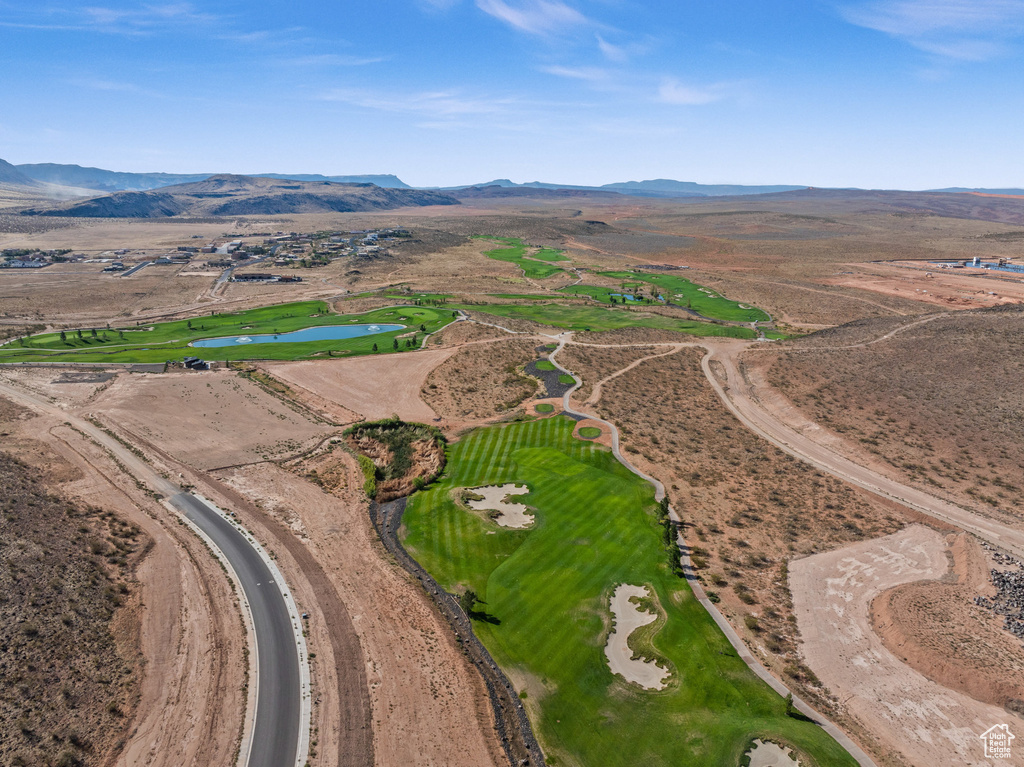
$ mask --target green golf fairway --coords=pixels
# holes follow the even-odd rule
[[[556,274],[563,274],[563,270],[545,261],[554,261],[567,260],[556,251],[545,249],[541,251],[544,255],[543,262],[524,257],[528,247],[520,238],[480,237],[480,239],[492,240],[508,246],[485,252],[485,255],[493,259],[510,262],[522,269],[525,277],[533,279],[544,279]],[[542,258],[539,253],[535,258]]]
[[[670,572],[651,486],[625,469],[605,448],[572,437],[575,421],[559,416],[542,420],[481,429],[451,446],[445,474],[436,485],[411,497],[404,519],[406,547],[449,592],[471,588],[479,595],[485,619],[474,621],[474,631],[526,696],[524,704],[551,763],[600,767],[737,765],[754,737],[769,738],[794,746],[804,766],[853,767],[856,763],[819,726],[785,715],[785,701],[747,668],[685,583]],[[660,607],[660,619],[633,635],[632,647],[655,658],[672,672],[663,691],[648,691],[611,673],[604,652],[610,626],[609,598],[618,583],[650,586]],[[508,529],[457,504],[458,489],[506,483],[527,484],[530,494],[515,498],[536,510],[532,528]]]
[[[756,334],[750,327],[720,325],[694,320],[688,320],[610,307],[606,308],[595,306],[546,303],[529,305],[467,305],[451,304],[450,308],[505,317],[531,320],[541,324],[578,331],[598,331],[613,330],[628,327],[643,327],[664,329],[696,336],[719,336],[748,339],[754,338]]]
[[[24,339],[23,344],[9,343],[0,348],[0,361],[31,361],[156,363],[194,355],[209,360],[275,359],[280,360],[303,359],[330,351],[342,357],[370,353],[376,343],[379,353],[407,350],[406,339],[395,338],[415,331],[421,341],[425,332],[434,332],[453,320],[453,311],[429,306],[386,307],[358,315],[341,315],[333,313],[325,302],[307,301],[273,306],[233,313],[199,316],[186,320],[110,329],[97,328],[95,338],[90,329],[84,329],[80,339],[74,330],[65,331],[66,340],[62,341],[59,333],[44,333]],[[297,342],[257,343],[219,347],[192,348],[189,343],[196,340],[239,335],[283,334],[309,327],[355,324],[402,324],[404,329],[354,338]]]
[[[626,284],[645,283],[659,287],[663,297],[669,302],[690,308],[704,316],[713,319],[748,322],[767,321],[771,319],[767,313],[755,307],[747,306],[726,298],[714,291],[677,276],[626,271],[599,272],[604,277],[620,280]],[[582,292],[583,286],[575,286],[575,290]]]

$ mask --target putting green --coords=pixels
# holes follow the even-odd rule
[[[474,629],[495,658],[528,694],[524,703],[547,755],[558,763],[599,767],[736,765],[755,736],[794,745],[804,766],[855,767],[855,762],[815,724],[785,716],[785,701],[747,668],[685,583],[670,571],[651,486],[625,469],[604,447],[572,437],[576,422],[561,415],[545,419],[478,430],[451,446],[445,475],[434,486],[411,497],[404,519],[406,547],[446,589],[455,592],[468,588],[477,591],[488,619],[474,621]],[[655,656],[672,672],[665,689],[652,693],[611,674],[604,651],[610,627],[610,596],[621,583],[649,586],[666,616],[636,646]],[[535,524],[528,530],[508,530],[456,504],[457,489],[507,484],[528,485],[531,493],[516,499],[533,509]]]
[[[557,274],[564,274],[563,270],[547,262],[568,260],[557,251],[549,249],[543,249],[537,256],[543,255],[543,260],[536,260],[526,257],[527,245],[519,238],[484,237],[478,238],[496,241],[506,246],[485,252],[488,257],[497,260],[510,262],[522,269],[525,277],[533,279],[544,279]]]
[[[554,405],[547,403],[542,403],[535,406],[535,411],[539,413],[549,413],[554,412]]]
[[[602,432],[601,428],[587,426],[589,427],[581,427],[578,431],[578,436],[585,439],[594,439],[600,436]]]

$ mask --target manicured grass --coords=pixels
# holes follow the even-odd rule
[[[338,357],[372,353],[376,343],[380,354],[407,350],[405,339],[398,339],[399,349],[393,347],[395,337],[417,330],[418,341],[423,338],[422,325],[428,333],[438,330],[453,319],[453,311],[426,306],[387,307],[361,314],[335,315],[324,301],[307,301],[260,308],[241,312],[200,316],[187,320],[111,329],[98,328],[94,338],[90,329],[84,329],[81,340],[74,330],[65,331],[66,341],[61,341],[59,333],[40,334],[24,339],[23,345],[12,343],[0,347],[0,361],[26,361],[55,360],[73,362],[163,362],[193,355],[208,360],[276,359],[300,359],[332,352]],[[239,335],[279,334],[314,326],[385,324],[403,324],[405,329],[351,339],[311,341],[296,343],[266,343],[208,348],[190,347],[189,342],[201,339]]]
[[[502,243],[507,246],[484,252],[487,256],[493,259],[510,262],[522,269],[525,277],[533,279],[544,279],[557,274],[564,274],[563,270],[548,263],[544,263],[525,257],[528,246],[518,238],[485,237],[481,239],[493,240]]]
[[[572,376],[567,374],[559,374],[558,379],[559,383],[567,385],[572,385],[576,383],[576,379]]]
[[[557,369],[554,364],[548,360],[543,359],[535,361],[535,365],[538,370],[545,371],[553,371]]]
[[[465,305],[451,304],[451,308],[513,318],[530,320],[546,325],[578,331],[590,330],[601,331],[630,327],[644,327],[665,329],[696,336],[721,336],[748,339],[756,337],[754,331],[746,327],[717,325],[696,320],[685,320],[618,308],[581,305],[566,306],[561,304],[549,303],[528,305]]]
[[[599,437],[602,432],[600,428],[596,427],[581,427],[578,432],[579,436],[586,439],[593,439]]]
[[[572,260],[565,255],[564,251],[545,247],[540,249],[537,253],[533,254],[532,258],[549,262],[570,261]]]
[[[669,302],[690,308],[704,316],[713,319],[748,322],[767,321],[771,319],[767,313],[755,307],[743,305],[736,301],[728,299],[714,291],[694,283],[687,279],[673,275],[653,274],[629,271],[610,271],[599,273],[605,277],[618,280],[628,284],[644,283],[658,287],[661,293]]]
[[[746,667],[684,582],[670,572],[651,487],[621,466],[605,448],[572,437],[574,421],[560,417],[479,430],[450,447],[447,471],[435,486],[412,497],[404,518],[406,548],[450,591],[476,590],[490,619],[474,621],[474,629],[496,659],[528,693],[524,702],[546,753],[558,763],[606,767],[705,765],[736,765],[753,737],[767,737],[795,746],[804,766],[851,767],[856,763],[816,725],[785,716],[785,702]],[[655,656],[673,673],[665,690],[648,692],[612,674],[603,653],[610,627],[609,597],[620,583],[650,586],[663,615],[636,645]],[[452,497],[455,489],[509,483],[527,484],[531,493],[518,499],[537,510],[533,528],[513,531],[460,507]]]
[[[624,290],[620,287],[612,288],[580,284],[557,289],[568,295],[588,296],[602,303],[611,305],[615,304],[624,305],[662,304],[663,302],[649,296],[639,295],[629,286]]]
[[[535,411],[539,413],[550,413],[554,411],[554,406],[549,403],[542,403],[535,406]]]

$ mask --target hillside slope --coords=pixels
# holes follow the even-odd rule
[[[405,207],[460,204],[453,196],[439,192],[401,189],[385,189],[372,184],[340,184],[332,182],[309,182],[224,174],[195,182],[171,186],[152,191],[124,192],[46,208],[35,208],[22,211],[27,215],[79,217],[149,218],[179,216],[198,217],[208,216],[262,215],[383,210]]]

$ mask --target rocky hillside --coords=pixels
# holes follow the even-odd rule
[[[156,191],[123,192],[55,206],[31,208],[22,212],[26,215],[77,217],[148,218],[182,216],[187,217],[288,214],[384,210],[405,207],[460,204],[454,196],[442,192],[384,188],[369,184],[314,182],[232,175],[217,175],[201,181],[166,187]]]

